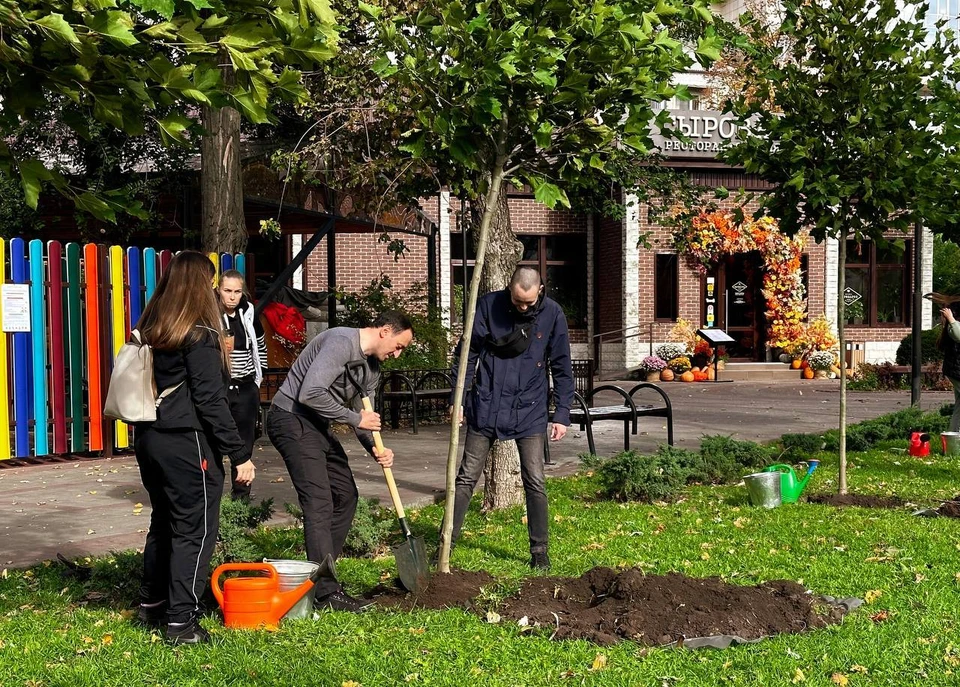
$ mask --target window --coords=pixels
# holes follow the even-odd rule
[[[946,21],[945,29],[951,29],[956,33],[960,27],[960,19],[957,18],[960,13],[960,7],[958,7],[958,0],[930,0],[929,7],[924,22],[926,28],[931,33],[936,30],[936,23],[940,21]]]
[[[847,251],[845,271],[845,302],[846,324],[865,326],[909,326],[909,310],[911,242],[906,240],[904,251],[899,251],[893,243],[887,243],[881,246],[869,241],[860,243],[851,240],[847,242]]]
[[[586,236],[581,234],[564,235],[521,235],[517,237],[523,247],[520,264],[537,268],[546,283],[546,294],[562,307],[567,316],[568,326],[578,328],[586,327],[587,301],[586,276],[587,269],[586,252]],[[472,239],[468,231],[466,251],[464,250],[461,233],[451,234],[451,275],[455,302],[451,304],[451,311],[454,321],[458,321],[462,314],[462,305],[457,296],[463,289],[464,279],[472,276],[475,257]],[[467,256],[465,273],[463,256],[465,252]]]
[[[674,253],[664,253],[655,255],[655,319],[674,322],[678,316],[678,256]]]

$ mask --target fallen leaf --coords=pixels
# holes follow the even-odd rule
[[[93,495],[97,494],[97,491],[95,490],[87,492],[91,495]]]
[[[607,659],[606,655],[602,654],[597,654],[594,660],[590,669],[592,671],[597,671],[601,670],[606,667],[607,663]]]
[[[87,533],[87,535],[91,535],[96,533],[95,530],[91,529],[89,529]]]
[[[488,611],[486,615],[486,620],[488,623],[495,624],[500,622],[501,616],[497,613],[493,611]]]
[[[803,672],[800,668],[796,668],[794,675],[791,682],[794,684],[805,682],[806,678]]]
[[[351,680],[346,681],[342,682],[342,687],[362,687],[361,683]]]
[[[865,599],[867,603],[872,603],[883,595],[881,590],[868,590],[865,594]]]
[[[270,481],[272,482],[270,483],[282,483],[284,482],[284,478],[282,476]]]
[[[832,682],[840,687],[847,687],[849,683],[849,678],[845,675],[841,673],[834,673],[831,677]]]
[[[529,626],[529,620],[528,616],[523,616],[522,618],[517,621],[518,626],[522,627],[526,627]]]
[[[416,681],[418,681],[420,677],[419,673],[412,673],[405,676],[404,680],[408,683]]]
[[[886,610],[882,610],[870,616],[870,619],[875,623],[879,623],[888,620],[889,616],[889,612]]]
[[[425,633],[425,627],[415,628],[410,627],[412,628],[409,628],[409,633],[413,635],[421,635]]]
[[[110,634],[105,634],[102,638],[101,643],[105,645],[109,645],[113,643],[113,636]]]
[[[868,669],[864,666],[859,664],[855,664],[851,666],[850,670],[857,673],[866,674],[868,673]]]

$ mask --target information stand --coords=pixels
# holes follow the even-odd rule
[[[727,382],[731,382],[734,380],[720,380],[718,365],[719,360],[718,347],[723,344],[736,343],[736,340],[731,337],[721,329],[715,328],[698,329],[696,334],[709,343],[714,350],[714,383]]]

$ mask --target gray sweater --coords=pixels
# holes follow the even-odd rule
[[[361,407],[360,398],[347,376],[346,367],[349,362],[361,361],[365,364],[355,372],[366,389],[368,397],[373,398],[380,379],[380,364],[376,358],[364,355],[360,346],[360,334],[357,328],[336,327],[321,333],[308,344],[294,362],[284,382],[273,399],[273,405],[289,412],[307,417],[315,417],[327,422],[345,423],[353,427],[362,445],[372,453],[373,441],[371,432],[357,428],[362,417],[358,411]]]

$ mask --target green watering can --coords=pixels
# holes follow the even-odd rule
[[[802,480],[798,478],[793,467],[789,465],[781,464],[772,465],[762,470],[762,472],[779,472],[781,476],[781,499],[783,503],[795,503],[799,498],[813,473],[819,464],[819,460],[812,460],[807,464],[808,468],[806,473]]]

